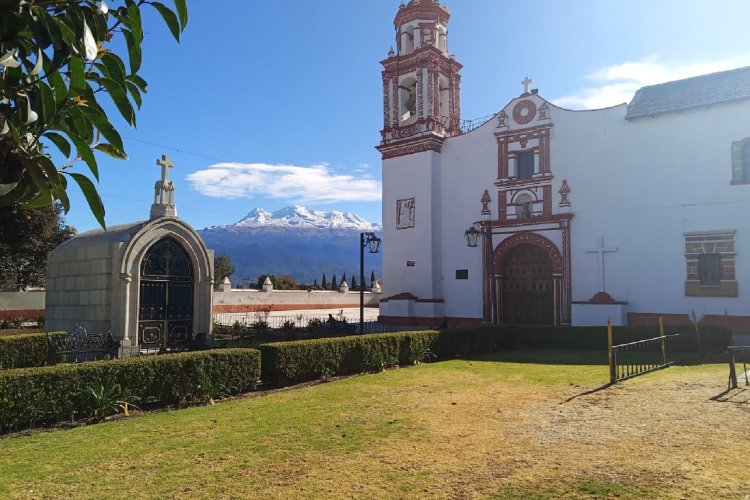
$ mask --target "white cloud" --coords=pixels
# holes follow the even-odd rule
[[[553,100],[556,105],[574,109],[597,109],[630,102],[636,91],[642,87],[735,68],[748,64],[748,60],[731,59],[689,64],[672,64],[660,61],[657,56],[650,56],[640,61],[621,63],[602,68],[586,76],[591,85],[582,88],[569,95]]]
[[[274,165],[262,163],[218,163],[188,175],[187,179],[195,190],[207,196],[225,198],[243,198],[263,197],[279,199],[288,199],[302,203],[325,203],[363,201],[380,201],[382,188],[379,182],[364,176],[357,177],[353,175],[333,173],[328,164],[321,163],[306,167],[291,165]]]

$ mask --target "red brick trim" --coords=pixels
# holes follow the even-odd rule
[[[450,18],[450,14],[447,8],[440,5],[437,1],[431,0],[416,3],[410,2],[404,7],[400,7],[394,19],[394,25],[400,36],[400,27],[414,20],[434,20],[444,25],[448,23]]]
[[[44,315],[45,309],[23,309],[19,310],[13,309],[7,309],[0,311],[0,319],[12,319],[17,317],[21,317],[24,319],[34,319],[39,316]]]
[[[378,322],[385,324],[401,326],[413,326],[440,327],[444,325],[449,327],[482,324],[482,318],[451,317],[416,317],[412,316],[408,317],[392,316],[379,315]]]

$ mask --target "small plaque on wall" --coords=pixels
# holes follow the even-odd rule
[[[415,267],[415,261],[410,260],[406,262],[406,266],[409,267]]]
[[[456,279],[459,280],[464,280],[468,279],[468,269],[457,269],[455,272]]]
[[[396,225],[396,229],[403,229],[415,227],[415,198],[410,198],[406,199],[397,200],[396,217],[397,218]]]

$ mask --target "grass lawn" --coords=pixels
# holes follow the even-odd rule
[[[745,498],[750,493],[749,454],[750,391],[737,390],[724,394],[727,368],[719,364],[674,367],[601,389],[608,377],[605,354],[552,351],[515,351],[476,359],[447,361],[225,401],[217,405],[143,415],[87,427],[0,439],[0,498],[93,498],[124,497],[399,498],[413,497],[572,498]]]

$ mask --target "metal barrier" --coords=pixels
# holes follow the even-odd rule
[[[67,336],[53,336],[48,333],[46,333],[49,352],[52,359],[59,359],[64,356],[66,361],[75,363],[100,359],[112,359],[116,358],[119,345],[112,337],[111,330],[101,334],[93,334],[88,332],[80,323],[76,323],[75,327],[71,330]]]
[[[728,387],[731,389],[738,388],[738,378],[736,370],[736,353],[750,353],[750,346],[729,346],[727,349],[730,355],[729,364],[729,376]],[[750,373],[747,368],[747,364],[743,359],[743,372],[742,376],[744,379],[746,386],[750,386]]]
[[[617,345],[613,345],[612,324],[608,321],[608,340],[610,383],[613,383],[670,366],[673,362],[668,360],[666,354],[666,344],[669,339],[679,336],[679,334],[664,335],[660,319],[660,336],[653,338]]]

